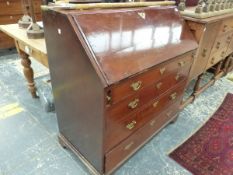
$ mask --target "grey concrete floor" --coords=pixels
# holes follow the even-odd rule
[[[27,89],[19,58],[14,52],[9,55],[4,52],[0,53],[0,82],[0,175],[88,175],[88,171],[79,160],[74,157],[70,152],[63,149],[59,144],[57,139],[58,129],[56,115],[55,113],[46,113],[41,106],[39,99],[32,99]],[[174,149],[183,142],[202,126],[215,111],[222,102],[226,94],[230,92],[233,93],[233,83],[225,78],[220,79],[215,85],[211,87],[197,98],[195,102],[184,109],[175,123],[167,126],[132,157],[120,168],[114,173],[117,175],[189,175],[189,172],[168,157],[168,153]],[[48,73],[48,70],[37,63],[33,61],[32,65],[35,71],[35,76],[37,77]]]

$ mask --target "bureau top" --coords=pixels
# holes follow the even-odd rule
[[[188,27],[182,19],[175,7],[145,7],[147,8],[125,9],[95,10],[91,11],[72,11],[68,13],[63,13],[68,16],[79,38],[82,42],[83,47],[90,53],[89,58],[94,66],[102,75],[107,85],[111,85],[145,70],[170,59],[195,49],[197,48],[197,44]]]

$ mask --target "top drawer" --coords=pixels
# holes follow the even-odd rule
[[[187,69],[192,63],[192,52],[189,52],[189,53],[172,60],[172,61],[161,64],[150,70],[128,79],[121,82],[112,86],[107,89],[107,99],[110,104],[114,104],[123,99],[137,92],[140,92],[141,90],[149,85],[153,84],[169,74],[174,74],[178,71],[182,72],[183,69]],[[187,76],[188,74],[189,68],[187,72]]]
[[[23,14],[22,6],[21,1],[22,0],[3,0],[5,1],[0,1],[0,15],[16,15]],[[33,0],[34,8],[34,12],[37,13],[41,13],[40,4],[41,6],[41,4],[40,0]]]

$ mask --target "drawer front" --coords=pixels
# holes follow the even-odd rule
[[[224,35],[221,35],[223,36],[217,38],[215,42],[211,52],[211,56],[217,52],[221,50],[221,51],[226,49],[223,48],[229,47],[228,46],[230,43],[232,39],[232,33],[230,33],[232,32],[228,33]]]
[[[18,15],[23,14],[22,6],[21,1],[22,0],[3,0],[5,1],[0,1],[0,15]],[[33,0],[34,8],[34,12],[37,13],[41,13],[41,11],[40,7],[41,3],[40,0]]]
[[[110,119],[112,120],[107,120],[107,128],[106,143],[105,152],[106,152],[116,145],[121,141],[126,138],[131,134],[141,127],[153,117],[159,115],[160,113],[171,105],[177,102],[180,102],[182,98],[186,80],[185,82],[184,80],[179,86],[172,89],[165,94],[158,98],[156,98],[152,101],[144,106],[139,112],[129,115],[126,116],[120,120],[118,118]]]
[[[111,104],[114,104],[123,99],[133,94],[141,91],[146,87],[152,84],[161,79],[169,74],[174,73],[178,70],[183,71],[181,70],[186,68],[184,67],[190,67],[190,66],[192,62],[192,53],[189,53],[182,56],[181,57],[167,63],[161,64],[158,66],[152,69],[137,76],[128,79],[118,84],[112,86],[108,89],[107,90],[107,94],[109,94],[109,99],[111,99]]]
[[[171,120],[177,115],[179,111],[179,107],[180,103],[178,102],[171,106],[165,111],[159,115],[153,118],[141,128],[125,140],[112,150],[108,153],[105,156],[105,171],[108,172],[112,171],[114,169],[122,163],[137,150],[145,144],[148,140],[149,139],[162,128]]]
[[[156,98],[160,95],[161,95],[170,89],[175,86],[180,82],[186,79],[187,79],[188,73],[190,66],[188,66],[184,69],[180,69],[181,72],[175,72],[166,76],[162,79],[154,83],[148,87],[143,88],[139,93],[135,93],[135,94],[128,97],[124,100],[108,107],[106,111],[107,118],[110,120],[114,120],[124,118],[126,114],[127,115],[137,111],[141,109],[140,108],[146,104],[150,101]]]

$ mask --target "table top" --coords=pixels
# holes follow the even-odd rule
[[[7,25],[0,25],[0,30],[2,31],[14,39],[20,41],[29,46],[33,48],[33,49],[43,53],[47,55],[47,51],[44,37],[43,39],[28,39],[26,32],[26,29],[19,28],[18,25],[19,24],[9,24]]]

